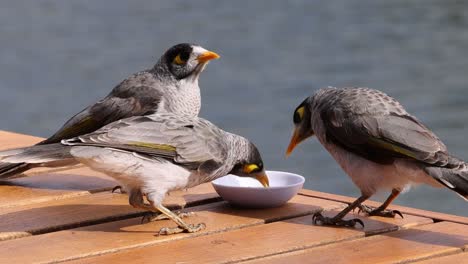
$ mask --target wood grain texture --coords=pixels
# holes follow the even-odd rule
[[[391,204],[388,209],[398,210],[403,213],[420,216],[427,217],[437,220],[446,221],[450,221],[458,223],[467,224],[468,226],[468,217],[447,214],[419,209],[396,205],[397,204]],[[335,201],[343,202],[347,203],[351,203],[356,200],[356,198],[345,196],[327,193],[311,190],[303,189],[298,193],[312,197],[318,197]],[[367,205],[376,207],[382,204],[379,202],[369,200],[363,203]],[[455,195],[453,199],[458,199]]]
[[[33,234],[43,233],[106,221],[128,217],[142,212],[141,210],[135,209],[128,204],[128,196],[121,194],[113,194],[109,192],[104,192],[91,195],[85,195],[69,198],[12,207],[0,208],[0,240],[5,240]],[[206,201],[210,201],[218,197],[210,184],[205,184],[190,189],[190,192],[182,191],[175,192],[165,198],[164,204],[172,208],[178,208],[186,206],[188,204],[196,204]]]
[[[400,230],[409,228],[415,226],[434,223],[432,219],[413,215],[403,214],[404,218],[397,216],[395,218],[391,218],[374,216],[370,217],[364,214],[360,214],[356,211],[348,214],[344,219],[350,219],[357,218],[363,221],[365,226],[361,230],[365,232],[366,236],[376,235],[377,234]],[[325,216],[329,217],[333,217],[341,211],[335,209],[333,210],[327,210],[322,213]],[[356,228],[362,228],[358,224]]]
[[[114,254],[86,259],[81,259],[76,263],[124,263],[128,261],[135,263],[148,263],[157,259],[161,263],[185,262],[190,263],[221,263],[238,261],[285,252],[332,243],[336,243],[351,239],[365,237],[365,230],[348,228],[336,228],[311,225],[312,215],[260,225],[251,226],[242,229],[208,235],[203,237],[197,237],[172,243],[138,248]],[[366,231],[377,232],[377,229],[386,230],[389,226],[385,223],[380,224],[376,223]],[[427,223],[427,219],[417,217],[405,220],[407,224]],[[326,201],[324,200],[311,200],[299,196],[298,198],[312,205]],[[290,209],[284,208],[279,208],[274,212],[268,212],[267,215],[274,215]],[[218,215],[218,219],[223,218]]]
[[[109,190],[118,183],[106,176],[90,170],[86,168],[78,168],[59,172],[41,174],[33,176],[16,179],[0,183],[0,208],[8,207],[12,207],[61,199],[68,198],[75,196],[85,195],[104,190]]]
[[[118,251],[131,248],[136,248],[169,241],[178,243],[177,240],[194,238],[199,236],[239,229],[259,225],[284,219],[312,213],[325,208],[331,208],[342,207],[341,203],[322,200],[301,196],[297,196],[285,206],[279,208],[263,209],[246,209],[234,208],[225,202],[221,202],[199,206],[188,209],[188,211],[195,211],[196,215],[185,219],[189,223],[196,223],[203,222],[208,226],[205,230],[192,234],[180,234],[168,236],[154,236],[163,227],[176,225],[169,220],[140,224],[140,218],[136,218],[68,230],[1,242],[0,253],[0,264],[7,259],[19,263],[34,261],[52,261],[77,258],[92,255],[96,255]],[[44,251],[44,244],[48,244],[48,250]],[[352,234],[364,234],[359,230]],[[311,225],[310,218],[306,224]],[[62,245],[66,240],[67,246]],[[169,244],[164,243],[164,248]]]
[[[428,259],[416,262],[418,264],[468,264],[468,252],[458,252],[460,253],[452,254],[447,256],[435,257]]]
[[[466,225],[450,222],[440,222],[433,224],[425,225],[401,231],[387,233],[380,235],[329,245],[322,247],[308,249],[294,252],[251,261],[246,263],[254,264],[299,263],[334,263],[338,264],[343,263],[396,263],[412,261],[438,256],[444,254],[456,253],[461,252],[463,247],[468,243],[468,229]]]

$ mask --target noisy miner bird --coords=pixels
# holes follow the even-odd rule
[[[399,102],[382,92],[367,88],[347,88],[341,89],[330,87],[318,90],[313,96],[307,98],[295,109],[293,118],[295,129],[287,151],[287,156],[291,153],[297,144],[311,136],[316,135],[319,141],[328,151],[339,164],[361,191],[361,196],[333,218],[324,217],[319,213],[314,216],[314,223],[320,222],[326,225],[353,226],[357,223],[364,225],[360,219],[343,220],[344,216],[356,207],[370,215],[393,217],[397,214],[402,215],[397,211],[386,210],[387,206],[403,191],[408,189],[411,185],[423,183],[436,187],[444,186],[456,192],[464,198],[468,200],[468,170],[467,163],[449,154],[446,147],[437,136],[412,115],[408,114]],[[360,204],[379,190],[388,190],[392,192],[383,204],[375,209]]]
[[[178,115],[171,113],[162,113],[153,115],[132,117],[112,123],[92,133],[64,140],[59,143],[48,144],[10,150],[0,152],[0,158],[3,162],[24,163],[49,166],[75,159],[95,170],[106,174],[117,180],[129,193],[129,203],[134,207],[162,213],[177,223],[178,227],[161,229],[160,234],[169,234],[183,232],[195,232],[205,228],[204,224],[188,225],[178,216],[163,206],[162,201],[167,192],[195,186],[229,174],[245,177],[254,177],[265,187],[269,185],[260,154],[255,145],[245,138],[223,131],[205,119]],[[144,203],[144,196],[150,204]]]
[[[220,58],[218,54],[207,50],[198,45],[183,43],[172,47],[164,53],[153,68],[136,73],[120,83],[105,98],[86,108],[71,118],[52,136],[37,145],[44,145],[59,142],[63,139],[68,139],[92,132],[105,125],[124,118],[162,112],[171,112],[183,115],[197,116],[200,110],[201,100],[198,79],[209,60]],[[22,163],[16,164],[8,164],[0,163],[0,179],[18,178],[18,174],[39,165]]]

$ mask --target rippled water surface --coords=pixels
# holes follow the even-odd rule
[[[304,98],[322,86],[366,86],[382,90],[395,97],[437,134],[455,155],[468,160],[468,1],[380,1],[364,0],[320,1],[156,1],[150,0],[128,1],[31,1],[0,2],[0,93],[1,129],[47,137],[73,114],[107,94],[111,88],[131,73],[151,66],[166,48],[178,42],[196,42],[223,55],[221,59],[210,64],[200,79],[202,90],[202,115],[225,129],[248,137],[260,147],[268,169],[296,172],[307,177],[306,188],[358,197],[359,191],[324,149],[313,138],[299,146],[288,160],[283,156],[292,129],[292,111]],[[419,186],[399,197],[395,203],[426,209],[468,216],[468,204],[449,190]]]

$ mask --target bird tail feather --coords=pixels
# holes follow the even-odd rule
[[[23,163],[12,163],[0,162],[0,180],[10,179],[20,177],[22,176],[20,174],[34,167],[34,165],[33,164]]]
[[[38,145],[22,148],[0,151],[0,180],[15,178],[18,174],[26,171],[32,168],[41,166],[48,167],[59,167],[69,165],[76,162],[70,152],[70,146],[65,146],[59,143],[53,143],[55,144]]]
[[[438,167],[428,167],[424,170],[430,175],[440,183],[458,194],[468,202],[468,164],[463,162],[454,168]]]

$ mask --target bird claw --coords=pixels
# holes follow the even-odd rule
[[[318,212],[314,214],[312,218],[313,224],[317,225],[319,222],[322,225],[338,226],[343,227],[354,227],[356,224],[360,224],[364,229],[364,225],[363,221],[357,218],[348,220],[329,218],[330,217],[325,217],[319,212]]]
[[[377,216],[393,218],[397,215],[399,215],[402,219],[404,218],[401,212],[397,210],[379,210],[378,208],[374,208],[369,206],[364,205],[360,205],[359,208],[359,214],[360,212],[364,212],[366,213],[370,216]]]
[[[206,228],[206,226],[204,223],[200,223],[195,225],[192,224],[188,225],[188,228],[177,227],[173,228],[167,227],[161,228],[157,235],[159,236],[162,235],[168,235],[180,233],[184,232],[191,233],[197,232]]]
[[[404,218],[401,212],[397,210],[392,210],[392,211],[395,217],[395,214],[399,215],[402,219]]]
[[[115,193],[118,189],[120,193],[123,194],[127,192],[124,190],[123,190],[122,186],[118,185],[119,186],[115,186],[112,190],[112,191],[110,192]]]

